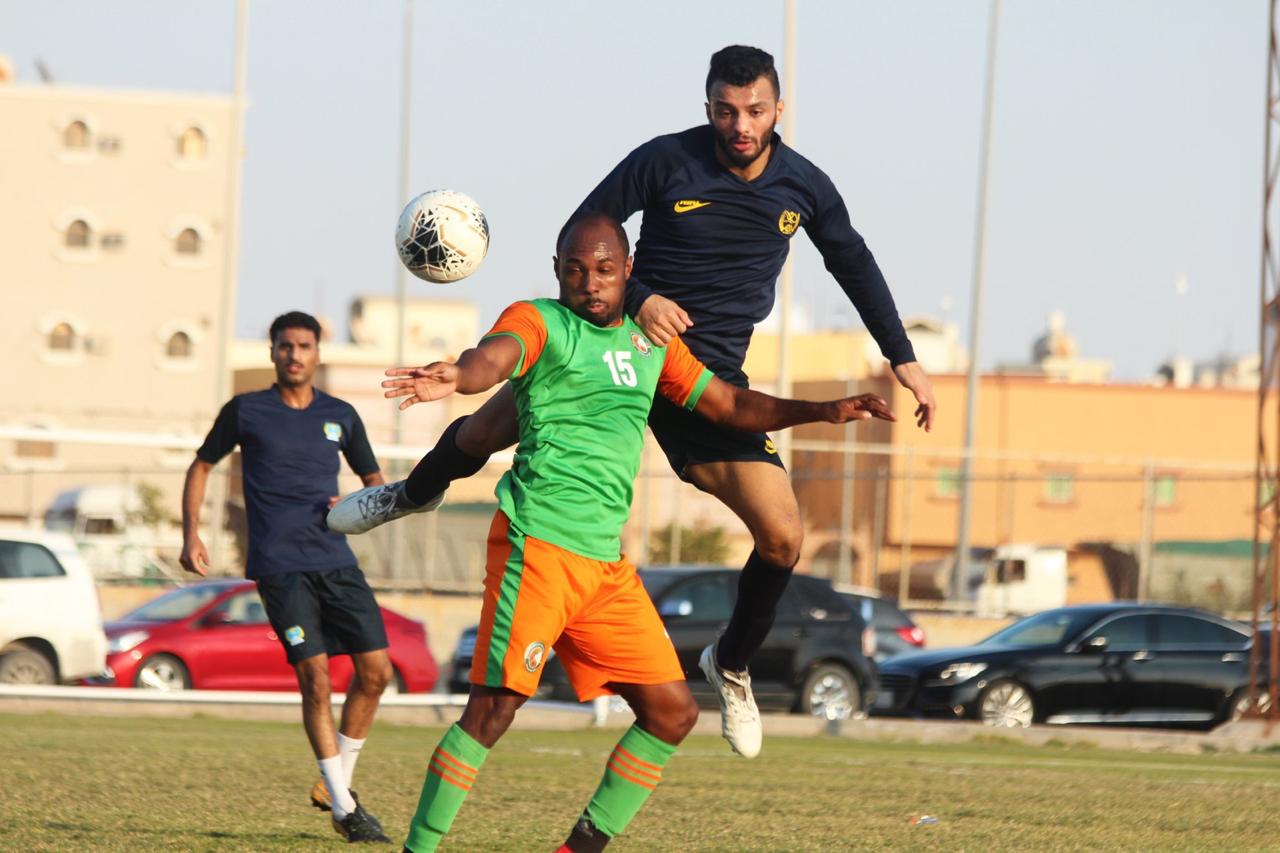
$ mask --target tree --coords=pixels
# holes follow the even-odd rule
[[[718,564],[724,563],[728,557],[729,545],[723,528],[700,523],[692,527],[682,526],[677,529],[672,524],[653,533],[649,545],[649,563],[656,565],[676,563],[695,563]]]

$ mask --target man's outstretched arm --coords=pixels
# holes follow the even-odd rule
[[[465,351],[455,363],[437,362],[418,368],[392,368],[385,371],[389,378],[381,383],[387,398],[405,397],[398,407],[403,410],[417,404],[441,399],[453,393],[474,394],[488,390],[511,376],[525,355],[523,345],[515,338],[504,334],[486,338],[475,347]]]
[[[884,400],[877,395],[869,394],[823,402],[783,399],[749,389],[742,389],[713,376],[704,390],[694,410],[700,415],[717,424],[748,432],[767,432],[811,422],[845,423],[849,421],[875,418],[890,421],[897,420]]]

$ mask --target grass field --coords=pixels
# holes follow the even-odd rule
[[[628,832],[609,847],[613,851],[979,850],[1280,850],[1280,754],[1179,756],[1058,746],[1024,747],[995,736],[980,736],[971,744],[937,746],[864,742],[835,738],[769,738],[762,756],[750,762],[734,757],[718,737],[693,737],[669,765],[663,782]],[[307,806],[307,792],[316,775],[300,726],[199,718],[187,720],[0,715],[0,850],[336,850],[342,843],[321,814]],[[604,760],[621,730],[568,732],[513,732],[491,753],[444,849],[459,851],[550,851],[559,845],[597,783]],[[397,850],[420,790],[424,762],[442,730],[379,724],[358,765],[355,788],[392,834]],[[938,826],[913,826],[912,817],[935,814]]]

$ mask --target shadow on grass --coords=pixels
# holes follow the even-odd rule
[[[182,837],[232,841],[237,841],[249,845],[253,842],[266,843],[276,843],[329,840],[334,836],[324,833],[281,831],[283,832],[270,832],[207,830],[180,830],[172,828],[143,828],[141,827],[111,827],[111,834],[143,837],[150,836],[162,837],[171,843]],[[97,835],[105,829],[100,826],[53,821],[44,821],[41,825],[47,830]],[[253,845],[241,849],[256,849]]]

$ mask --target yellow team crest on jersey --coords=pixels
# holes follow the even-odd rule
[[[785,235],[790,236],[795,233],[800,224],[800,213],[790,210],[784,210],[781,214],[778,221],[778,227],[781,233]]]

